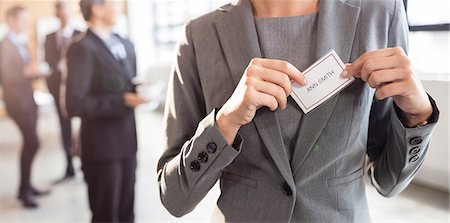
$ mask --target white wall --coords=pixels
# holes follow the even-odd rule
[[[450,93],[450,31],[442,31],[440,32],[410,32],[410,57],[414,67],[426,90],[435,100],[441,112],[439,121],[434,130],[431,144],[425,161],[422,167],[419,171],[414,181],[440,190],[449,191],[449,165],[450,155],[449,151],[450,145],[449,141],[450,139],[449,129],[450,123],[449,115]]]
[[[438,81],[422,81],[424,86],[427,91],[435,100],[441,112],[439,120],[435,127],[433,134],[431,143],[423,165],[415,177],[414,182],[426,185],[444,191],[449,191],[449,159],[450,161],[449,152],[450,145],[449,142],[449,108],[450,98],[449,96],[450,82]]]

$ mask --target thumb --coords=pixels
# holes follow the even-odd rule
[[[353,75],[353,68],[351,63],[346,63],[345,65],[346,67],[341,74],[341,77],[344,78],[348,78]]]
[[[301,85],[303,86],[307,85],[307,81],[306,77],[305,77],[303,72],[301,72],[297,75],[295,75],[295,82],[296,82]]]

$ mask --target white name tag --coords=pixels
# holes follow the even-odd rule
[[[355,79],[354,77],[346,78],[342,78],[341,75],[346,66],[339,57],[334,50],[331,51],[304,71],[303,73],[308,82],[307,86],[301,86],[293,82],[291,95],[306,115],[308,113],[320,105],[352,83]]]

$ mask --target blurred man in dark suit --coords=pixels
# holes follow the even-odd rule
[[[59,1],[55,4],[56,16],[60,22],[60,29],[46,36],[45,45],[45,59],[51,68],[52,73],[47,80],[47,86],[54,99],[60,123],[62,140],[67,162],[67,164],[64,176],[55,183],[58,183],[73,178],[75,174],[72,160],[73,150],[73,140],[71,120],[60,105],[63,102],[61,96],[61,89],[62,81],[66,81],[61,78],[66,76],[65,69],[66,64],[64,62],[65,52],[75,36],[81,32],[77,30],[69,24],[72,13],[72,9],[68,3],[64,1]]]
[[[134,191],[137,143],[134,111],[135,107],[146,101],[135,93],[132,79],[136,74],[136,61],[134,48],[131,42],[113,33],[112,28],[116,23],[120,10],[120,5],[116,1],[100,0],[81,0],[80,5],[82,13],[89,26],[88,31],[70,46],[67,55],[67,66],[68,70],[66,100],[68,115],[81,117],[81,135],[82,167],[88,188],[88,193],[93,222],[134,222]]]
[[[23,142],[20,163],[20,182],[18,198],[26,208],[34,208],[38,206],[34,196],[43,195],[49,193],[36,190],[31,184],[31,169],[32,163],[39,146],[39,142],[37,134],[37,106],[33,97],[32,79],[39,76],[39,74],[31,62],[31,56],[27,46],[27,39],[26,32],[30,21],[30,17],[26,9],[20,6],[15,6],[7,11],[6,15],[9,32],[5,38],[0,43],[0,74],[2,81],[3,91],[6,108],[9,115],[17,125],[23,137]]]

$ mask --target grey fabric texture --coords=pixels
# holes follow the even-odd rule
[[[164,147],[157,167],[161,201],[168,211],[175,216],[182,216],[192,211],[215,184],[220,181],[220,194],[210,222],[370,222],[363,179],[366,154],[374,164],[370,175],[377,190],[384,196],[395,196],[408,185],[423,161],[429,144],[434,121],[423,127],[405,128],[401,122],[391,99],[380,101],[374,99],[374,91],[366,83],[359,79],[310,113],[302,117],[291,162],[287,156],[276,114],[265,107],[259,109],[252,122],[241,127],[235,143],[231,147],[225,140],[215,122],[215,114],[232,94],[252,58],[262,57],[250,0],[242,0],[224,6],[217,10],[188,22],[179,43],[176,60],[170,77],[165,114]],[[320,0],[314,51],[309,57],[313,62],[333,48],[345,63],[352,62],[366,51],[398,46],[408,50],[406,14],[401,0],[368,1],[354,0]],[[418,146],[422,149],[414,155],[412,149]],[[214,153],[210,153],[211,143],[215,145]],[[434,112],[433,121],[437,120],[438,112]],[[209,156],[205,163],[204,156],[205,152]]]
[[[302,71],[314,62],[310,55],[314,53],[314,47],[316,35],[315,28],[316,28],[318,15],[317,13],[301,16],[266,18],[255,18],[255,23],[260,47],[262,55],[265,58],[284,60],[289,62]],[[289,96],[287,106],[285,110],[277,109],[275,113],[278,121],[285,148],[289,161],[291,161],[303,113],[292,97]]]

